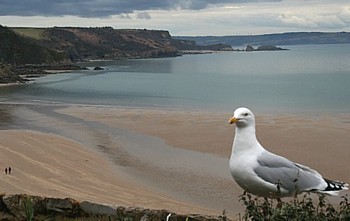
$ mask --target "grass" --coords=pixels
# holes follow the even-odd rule
[[[15,27],[10,29],[12,30],[18,34],[23,36],[33,38],[37,40],[40,40],[44,38],[44,36],[43,34],[45,30],[44,28],[25,28]]]
[[[242,217],[238,218],[241,221],[251,220],[256,221],[280,221],[284,220],[297,221],[301,220],[308,221],[335,221],[350,220],[350,203],[347,196],[342,196],[339,205],[333,205],[327,201],[326,196],[322,194],[318,195],[318,199],[315,203],[308,192],[300,197],[302,198],[295,197],[292,201],[279,203],[276,199],[259,198],[255,197],[248,193],[244,192],[240,197],[240,200],[245,207],[245,211]]]
[[[30,196],[27,196],[24,200],[23,202],[22,200],[22,209],[24,212],[26,216],[26,220],[28,221],[32,221],[34,217],[34,213],[33,204],[32,200]]]

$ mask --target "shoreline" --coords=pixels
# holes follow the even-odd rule
[[[44,143],[53,143],[44,137],[48,136],[57,141],[57,146],[75,140],[73,145],[78,145],[83,154],[93,153],[109,163],[104,172],[121,174],[126,178],[113,180],[105,174],[101,184],[96,182],[96,186],[121,185],[125,181],[129,182],[124,194],[118,194],[113,200],[121,202],[130,202],[134,206],[148,207],[152,205],[158,209],[168,209],[176,212],[199,213],[210,215],[219,215],[224,208],[230,217],[236,217],[243,210],[237,198],[243,192],[230,176],[228,169],[228,160],[231,150],[234,127],[226,122],[233,113],[206,112],[166,109],[78,106],[77,106],[44,107],[38,112],[34,109],[20,109],[15,111],[15,115],[19,115],[24,119],[31,119],[30,125],[35,129],[37,123],[41,129],[46,132],[42,135],[38,132],[18,130],[8,132],[0,131],[12,137],[11,142],[28,143],[30,148],[36,148],[38,144],[31,144],[26,140],[29,132],[32,141],[41,142],[42,152],[46,148]],[[350,182],[346,172],[342,168],[349,166],[348,160],[350,152],[344,144],[349,143],[350,114],[329,115],[325,114],[316,116],[306,115],[266,115],[257,114],[257,135],[262,144],[273,152],[310,167],[318,171],[326,178]],[[97,182],[101,174],[95,169],[87,169],[79,164],[75,167],[85,174],[78,183],[84,183],[86,176]],[[85,193],[79,196],[85,196],[88,191],[97,195],[93,200],[105,203],[112,199],[104,199],[96,188],[90,189],[89,185],[78,188]],[[133,189],[134,199],[140,197],[145,200],[129,201],[129,186],[139,186]],[[56,178],[62,183],[66,183],[66,179],[73,176],[63,173]],[[44,193],[51,194],[47,181],[43,178]],[[62,194],[70,195],[69,187],[74,184],[67,182],[66,187]],[[57,165],[51,165],[52,171],[57,170]],[[71,155],[72,150],[65,153]],[[4,144],[1,138],[0,145]],[[29,189],[23,185],[24,190]],[[28,153],[31,158],[33,153]],[[40,160],[35,161],[40,164]]]
[[[29,64],[25,65],[13,66],[9,64],[5,64],[10,67],[7,71],[11,71],[13,73],[10,73],[18,78],[16,79],[8,80],[8,82],[0,83],[0,87],[15,85],[29,83],[33,82],[33,79],[41,77],[50,74],[57,74],[80,70],[86,70],[86,68],[79,66],[75,64],[54,64],[50,65],[46,64]]]
[[[24,84],[25,83],[18,82],[15,82],[11,83],[0,83],[0,87],[4,87],[16,85]]]

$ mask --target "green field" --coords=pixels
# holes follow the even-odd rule
[[[44,37],[43,33],[45,32],[45,28],[29,28],[15,27],[13,28],[9,28],[18,34],[23,36],[33,38],[37,40],[43,39]]]

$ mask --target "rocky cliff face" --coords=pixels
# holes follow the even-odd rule
[[[5,83],[19,82],[23,82],[24,81],[17,73],[11,65],[3,63],[0,62],[0,84]]]
[[[165,57],[177,56],[177,49],[170,44],[171,38],[170,34],[166,31],[140,30],[118,30],[106,27],[104,28],[49,28],[44,30],[42,39],[37,40],[41,45],[58,51],[65,52],[68,58],[73,61],[80,60],[105,59],[140,58]]]
[[[194,221],[222,221],[229,220],[224,216],[216,217],[197,215],[186,215],[176,214],[166,210],[152,210],[141,208],[132,207],[112,206],[97,204],[85,201],[81,202],[68,198],[63,199],[55,198],[49,198],[36,196],[20,195],[2,195],[0,198],[0,219],[3,220],[13,221],[32,220],[64,220],[68,221],[72,220],[88,220],[92,221],[111,220],[146,221],[163,221],[167,220],[172,221],[185,221],[189,220]]]

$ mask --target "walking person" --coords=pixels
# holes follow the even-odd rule
[[[5,170],[5,174],[9,173],[8,172],[8,168],[6,166]]]

